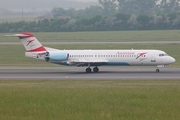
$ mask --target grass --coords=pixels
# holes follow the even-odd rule
[[[112,120],[163,120],[178,120],[180,116],[179,112],[180,110],[180,80],[167,80],[165,81],[161,80],[157,81],[153,80],[149,80],[125,81],[116,81],[106,80],[108,81],[101,80],[97,81],[91,80],[74,80],[60,80],[62,81],[54,80],[37,80],[29,81],[25,80],[15,81],[8,80],[3,81],[3,79],[0,83],[0,119],[7,120],[13,119],[14,120],[47,120],[52,119],[57,120],[61,119],[62,120]]]
[[[180,37],[180,30],[155,30],[153,31],[106,31],[84,32],[46,32],[40,33],[42,32],[36,33],[32,33],[42,42],[97,42],[95,41],[102,42],[125,42],[148,41],[179,41]],[[5,37],[3,36],[9,33],[0,33],[0,42],[18,42],[18,40],[14,40],[17,38]]]

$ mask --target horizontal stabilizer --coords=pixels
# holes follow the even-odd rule
[[[19,34],[15,34],[13,35],[6,35],[4,36],[11,37],[29,37],[31,35]]]

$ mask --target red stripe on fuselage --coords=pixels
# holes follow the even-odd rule
[[[38,48],[33,50],[29,50],[26,52],[35,52],[46,51],[46,49],[42,46]]]

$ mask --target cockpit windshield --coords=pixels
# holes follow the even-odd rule
[[[167,54],[159,54],[160,57],[167,56],[169,55]]]

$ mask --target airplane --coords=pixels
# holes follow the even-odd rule
[[[53,63],[55,64],[73,66],[82,67],[87,66],[86,70],[86,73],[91,73],[92,71],[91,67],[93,66],[93,72],[95,73],[99,72],[99,66],[105,66],[103,65],[110,66],[157,66],[156,72],[160,72],[159,68],[174,63],[176,60],[165,52],[161,50],[136,50],[132,49],[128,50],[61,50],[43,46],[32,33],[28,32],[20,32],[22,33],[11,35],[7,35],[5,36],[19,37],[20,40],[24,46],[26,50],[25,55],[28,57],[34,58],[40,60]]]

